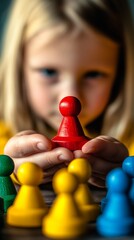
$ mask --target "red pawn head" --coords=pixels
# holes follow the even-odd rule
[[[64,98],[60,101],[59,107],[60,111],[63,116],[78,116],[81,110],[81,104],[79,100],[75,97],[71,96],[68,96]]]

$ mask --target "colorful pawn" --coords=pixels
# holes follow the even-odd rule
[[[107,203],[104,208],[103,213],[97,218],[96,225],[97,230],[102,236],[106,237],[110,237],[127,236],[132,234],[134,227],[134,216],[130,200],[127,193],[130,186],[130,180],[126,173],[120,168],[118,168],[113,170],[107,175],[106,182],[107,186],[110,191],[110,194]]]
[[[106,195],[101,201],[101,212],[103,212],[108,200],[110,197],[111,192],[109,190]]]
[[[78,117],[77,117],[81,110],[81,104],[79,100],[77,98],[72,96],[69,96],[62,99],[59,106],[60,111],[63,116],[63,118],[59,129],[57,134],[52,140],[53,144],[54,142],[54,147],[63,147],[67,148],[72,151],[81,149],[84,144],[88,141],[89,141],[89,138],[85,136],[81,125],[79,121]]]
[[[88,160],[83,158],[77,158],[79,159],[74,159],[68,166],[68,171],[73,174],[77,177],[79,181],[79,185],[76,191],[75,192],[75,198],[81,210],[83,215],[85,218],[87,222],[95,221],[98,216],[100,213],[100,206],[97,204],[95,202],[92,196],[88,183],[88,181],[91,176],[91,168],[90,164]]]
[[[48,214],[44,218],[43,222],[42,229],[44,235],[50,238],[59,239],[70,239],[75,238],[81,235],[85,232],[86,228],[86,222],[81,213],[74,198],[74,193],[78,185],[78,181],[76,177],[65,169],[60,169],[54,176],[53,181],[53,185],[54,189],[57,194],[57,196]]]
[[[0,196],[3,200],[4,208],[4,212],[6,213],[9,206],[12,205],[17,193],[16,189],[12,181],[10,176],[12,173],[14,169],[14,163],[12,159],[9,156],[5,155],[0,155]]]
[[[124,159],[122,166],[122,168],[127,174],[130,178],[131,180],[131,184],[129,192],[129,194],[133,207],[134,205],[134,156],[128,156],[128,157]],[[102,211],[103,211],[106,204],[111,193],[110,192],[109,190],[105,198],[102,199],[101,203],[101,207]]]
[[[40,191],[38,186],[41,182],[43,177],[43,172],[41,168],[37,165],[33,163],[29,162],[25,162],[18,168],[17,175],[18,179],[22,185],[20,188],[15,200],[12,206],[9,207],[7,213],[7,223],[10,225],[18,227],[40,227],[42,224],[42,220],[44,216],[47,212],[48,210],[44,201],[44,199]]]
[[[130,156],[126,158],[123,162],[122,166],[123,170],[127,173],[131,180],[131,184],[129,192],[129,196],[131,200],[133,207],[134,205],[134,156]]]

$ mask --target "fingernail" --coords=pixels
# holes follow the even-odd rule
[[[46,150],[46,148],[43,143],[39,142],[38,144],[37,142],[37,148],[42,151]]]
[[[59,154],[59,158],[58,156],[59,160],[63,160],[66,161],[64,160],[69,161],[69,159],[65,158],[67,157],[61,154],[60,156]]]
[[[87,154],[88,153],[92,153],[96,152],[96,148],[93,146],[89,146],[91,147],[87,146],[85,148],[85,145],[82,149],[83,153]]]

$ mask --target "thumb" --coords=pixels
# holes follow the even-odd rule
[[[40,134],[34,132],[30,134],[18,135],[18,134],[11,138],[7,143],[4,149],[4,154],[11,156],[13,158],[20,158],[24,157],[41,152],[46,151],[48,151],[52,149],[52,144],[51,140],[44,136]]]

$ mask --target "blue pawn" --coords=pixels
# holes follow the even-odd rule
[[[104,197],[101,201],[101,212],[103,212],[108,200],[110,197],[111,191],[109,189],[106,195],[106,197]]]
[[[132,205],[134,206],[134,156],[127,156],[129,157],[125,158],[124,162],[123,160],[122,168],[127,175],[131,178],[131,182],[130,189],[128,189],[128,193],[131,200]],[[105,206],[107,202],[109,197],[110,197],[110,192],[109,190],[107,194],[101,201],[101,211],[103,212]]]
[[[134,230],[133,231],[134,225],[134,218],[132,208],[129,197],[128,197],[127,193],[130,186],[130,180],[128,176],[121,168],[118,168],[113,170],[107,175],[106,182],[107,186],[110,192],[110,195],[106,204],[103,212],[97,219],[96,226],[97,230],[102,236],[106,237],[110,237],[127,236],[132,234]]]
[[[134,205],[134,156],[130,156],[126,158],[125,157],[125,161],[124,159],[122,166],[122,169],[127,173],[131,180],[131,184],[129,192],[129,196],[131,200],[133,207]]]

